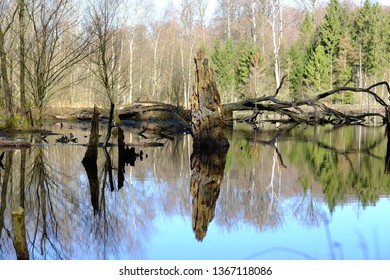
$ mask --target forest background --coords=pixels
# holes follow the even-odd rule
[[[359,4],[352,1],[331,0],[326,2],[311,0],[282,1],[278,0],[215,0],[181,0],[166,6],[164,11],[151,0],[90,0],[86,1],[64,0],[1,0],[0,8],[0,126],[7,130],[39,126],[45,118],[48,110],[60,116],[66,108],[91,108],[95,104],[103,108],[109,108],[111,103],[118,108],[142,101],[160,101],[189,109],[191,94],[193,90],[194,57],[199,48],[204,47],[212,65],[223,104],[266,95],[272,95],[281,83],[282,77],[286,76],[279,98],[290,101],[307,97],[341,86],[362,87],[381,81],[389,81],[390,71],[390,7],[366,0]],[[349,104],[366,108],[370,101],[366,96],[341,93],[331,96],[330,102],[342,106]],[[387,100],[387,93],[384,88],[378,95]],[[210,5],[214,5],[214,12],[210,15]]]

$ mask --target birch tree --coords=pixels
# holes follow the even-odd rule
[[[203,43],[205,46],[206,42],[206,38],[205,34],[206,30],[206,10],[209,4],[209,1],[207,0],[196,0],[195,5],[198,17],[198,21],[202,32]]]
[[[129,27],[129,31],[127,35],[128,48],[129,52],[128,75],[129,82],[128,95],[126,95],[124,99],[125,103],[132,103],[133,99],[134,91],[134,59],[135,37],[138,24],[139,25],[148,18],[152,6],[150,1],[141,1],[134,0],[126,2],[127,6],[127,10],[130,12],[125,16],[125,21]]]
[[[182,0],[180,9],[180,17],[182,32],[182,37],[180,49],[181,57],[182,75],[184,86],[183,85],[184,93],[183,91],[184,107],[188,108],[189,104],[189,100],[192,82],[192,67],[193,59],[192,55],[195,43],[195,36],[194,32],[195,16],[194,0]],[[188,48],[186,54],[184,48],[186,44]]]
[[[280,57],[279,53],[281,46],[283,31],[283,24],[282,7],[279,0],[270,0],[269,5],[269,17],[268,21],[271,27],[272,31],[273,52],[274,72],[276,84],[276,88],[279,88],[281,82],[280,73]]]

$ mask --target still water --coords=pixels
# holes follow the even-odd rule
[[[12,211],[21,205],[25,210],[27,243],[30,259],[153,259],[206,259],[390,259],[390,174],[385,155],[389,152],[384,127],[309,127],[301,126],[285,129],[265,128],[259,131],[245,125],[238,125],[226,133],[230,143],[229,151],[198,155],[192,154],[192,141],[189,135],[164,138],[125,126],[125,143],[163,143],[160,147],[134,146],[137,153],[142,150],[143,156],[122,168],[118,164],[118,147],[99,148],[96,173],[92,175],[81,163],[87,148],[81,144],[88,142],[89,126],[83,123],[71,123],[61,127],[57,124],[47,124],[47,130],[68,135],[71,131],[78,139],[78,143],[55,143],[59,135],[15,135],[36,144],[31,148],[23,150],[1,150],[0,187],[0,259],[16,259],[11,218]]]

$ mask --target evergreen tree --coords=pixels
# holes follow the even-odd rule
[[[352,78],[353,66],[356,62],[355,51],[351,38],[349,34],[343,34],[340,40],[339,47],[339,53],[337,58],[336,58],[334,67],[335,71],[334,73],[335,79],[335,85],[338,87],[345,86],[352,82]],[[346,93],[343,93],[332,95],[332,101],[339,101],[344,104],[349,102],[350,104],[352,95],[350,91]]]
[[[346,84],[352,77],[352,67],[355,63],[357,59],[355,55],[355,49],[352,43],[351,38],[349,34],[344,34],[340,40],[339,47],[339,53],[336,59],[335,64],[335,78],[336,78],[335,82],[338,86],[342,86]]]
[[[330,79],[330,71],[329,73],[330,66],[330,62],[326,53],[325,54],[325,49],[323,45],[318,45],[312,53],[310,57],[309,61],[305,68],[305,76],[304,80],[306,85],[310,87],[314,87],[314,90],[318,90],[321,91],[329,89]]]
[[[313,43],[315,27],[312,19],[311,15],[307,13],[300,29],[301,34],[299,39],[297,43],[290,48],[287,53],[287,64],[289,84],[290,95],[294,98],[298,98],[302,91],[302,83],[305,71],[305,68],[308,62],[309,58],[309,52],[312,47]]]
[[[237,91],[241,98],[245,98],[248,93],[248,86],[250,79],[250,71],[252,64],[252,59],[255,52],[251,45],[248,45],[242,40],[237,51],[236,58],[237,63],[235,67],[236,79],[236,87]]]
[[[325,53],[328,57],[329,61],[329,84],[328,88],[334,88],[336,79],[335,74],[337,71],[336,65],[335,63],[339,54],[340,48],[340,41],[342,37],[348,34],[350,25],[349,20],[349,14],[346,7],[344,7],[340,4],[338,0],[331,0],[328,6],[326,11],[327,11],[324,22],[320,29],[320,44],[323,45]]]
[[[359,46],[357,50],[359,58],[359,68],[361,73],[374,77],[381,72],[388,61],[389,42],[386,35],[389,29],[388,24],[386,24],[386,18],[378,4],[373,4],[368,0],[366,0],[363,5],[359,10],[357,17],[354,23],[354,38],[357,43],[358,41]],[[361,82],[362,84],[363,77],[359,77]]]
[[[305,84],[309,86],[314,87],[313,90],[320,91],[327,90],[344,84],[349,80],[352,75],[352,68],[354,61],[351,56],[352,42],[350,39],[351,23],[350,10],[345,6],[341,5],[338,0],[331,0],[327,6],[326,13],[323,24],[319,27],[313,50],[310,55],[304,72]],[[333,100],[344,99],[334,94]]]
[[[218,39],[216,42],[213,54],[211,55],[211,59],[214,65],[215,75],[216,81],[221,92],[222,98],[225,102],[232,101],[234,96],[235,82],[235,65],[234,61],[235,57],[235,52],[232,40],[231,39],[227,39],[223,47],[221,43]]]

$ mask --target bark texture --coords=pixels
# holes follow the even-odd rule
[[[195,59],[195,89],[192,95],[191,109],[192,115],[192,132],[194,140],[194,150],[203,149],[213,149],[223,147],[228,147],[229,143],[224,134],[224,122],[220,97],[213,75],[213,70],[209,67],[207,59],[203,50],[199,50]]]

